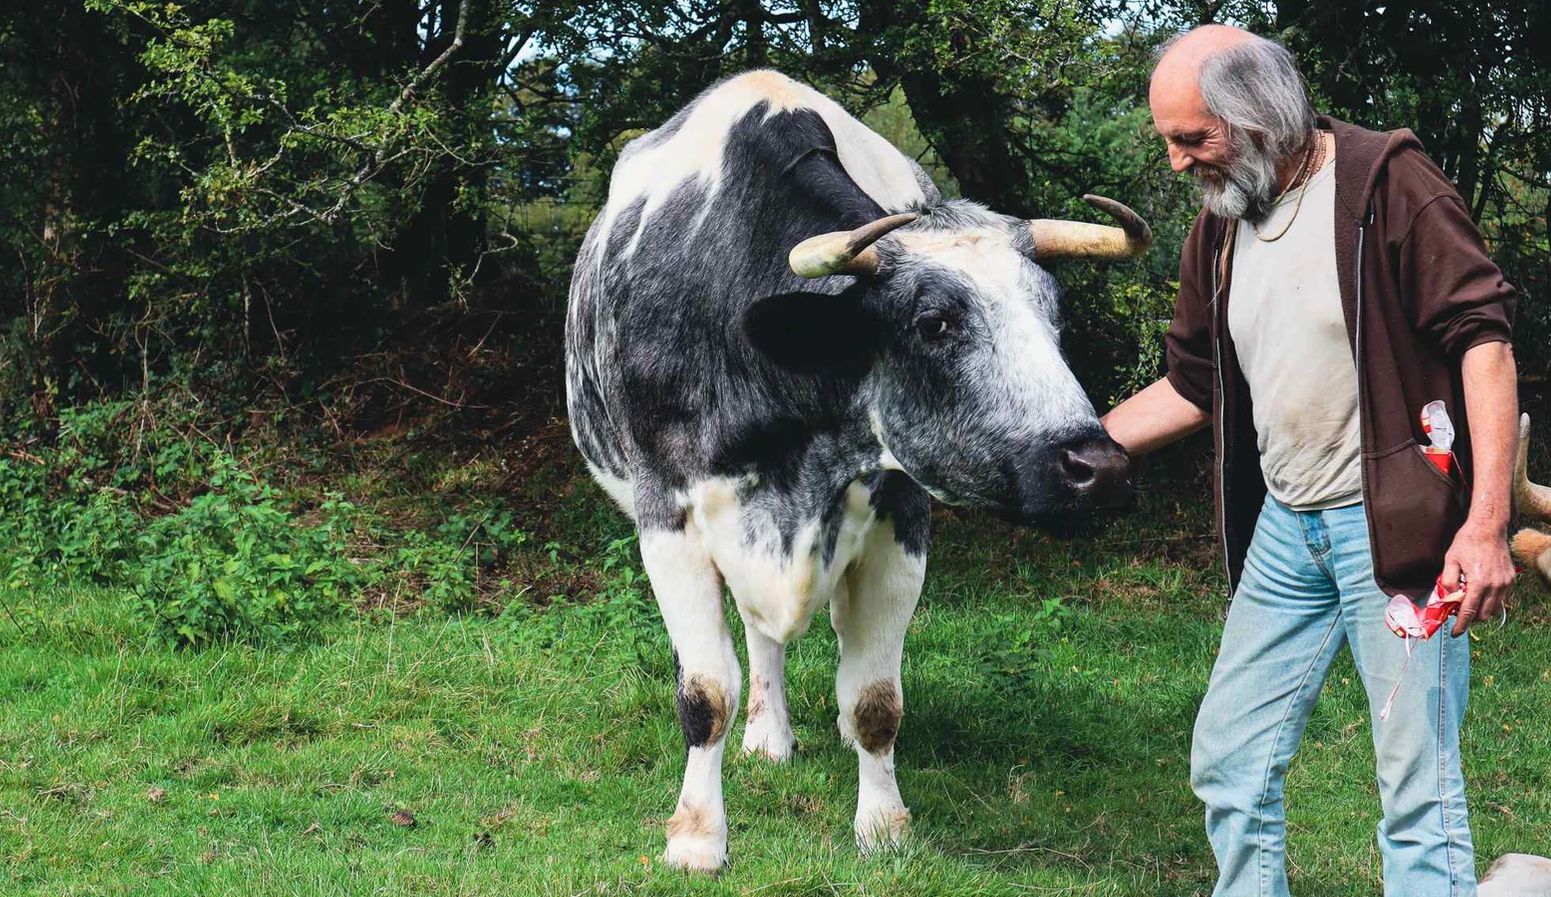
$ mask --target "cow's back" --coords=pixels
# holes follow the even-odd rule
[[[789,430],[808,410],[791,403],[844,401],[825,383],[797,383],[753,352],[738,327],[751,302],[791,291],[839,291],[845,283],[803,281],[787,269],[786,252],[801,239],[939,198],[918,166],[826,97],[775,72],[757,70],[715,84],[659,128],[630,142],[614,168],[606,205],[589,230],[573,273],[567,329],[567,391],[574,438],[597,478],[620,500],[643,465],[681,484],[739,462],[739,446],[757,444],[768,429]]]

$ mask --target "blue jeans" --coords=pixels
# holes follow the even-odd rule
[[[1191,761],[1191,786],[1206,806],[1206,829],[1220,870],[1215,897],[1284,897],[1289,894],[1285,863],[1284,778],[1334,658],[1348,643],[1368,696],[1383,817],[1377,828],[1387,897],[1470,897],[1476,893],[1473,852],[1459,758],[1459,733],[1468,693],[1469,665],[1468,637],[1452,638],[1449,623],[1427,642],[1412,642],[1411,660],[1387,721],[1377,718],[1406,661],[1406,644],[1383,623],[1388,598],[1374,582],[1365,511],[1361,504],[1323,511],[1296,512],[1269,496],[1260,514],[1243,574],[1230,607],[1218,657],[1195,725]]]

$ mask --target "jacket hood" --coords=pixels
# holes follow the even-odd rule
[[[1332,131],[1336,145],[1336,203],[1355,221],[1360,221],[1388,160],[1402,151],[1410,149],[1423,150],[1421,142],[1410,129],[1404,128],[1388,131],[1374,131],[1321,114],[1316,120],[1318,127]]]

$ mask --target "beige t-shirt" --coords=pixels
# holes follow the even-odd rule
[[[1261,235],[1273,236],[1292,220],[1285,234],[1273,242],[1262,242],[1248,222],[1239,222],[1233,257],[1228,327],[1251,392],[1262,469],[1270,494],[1296,510],[1319,510],[1361,501],[1360,441],[1357,373],[1342,311],[1334,252],[1334,161],[1329,159],[1305,185],[1282,198],[1259,228]]]

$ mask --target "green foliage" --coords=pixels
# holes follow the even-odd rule
[[[454,513],[429,532],[413,529],[403,533],[394,555],[393,568],[423,582],[422,596],[428,604],[449,612],[475,611],[482,596],[482,580],[499,562],[512,560],[529,535],[517,526],[512,511],[492,509],[477,515],[471,511]]]
[[[462,321],[484,314],[550,354],[536,361],[538,380],[559,382],[553,355],[570,262],[626,139],[660,123],[720,76],[768,65],[815,84],[925,165],[942,187],[1015,215],[1093,218],[1082,193],[1114,195],[1153,223],[1158,248],[1142,263],[1058,269],[1066,291],[1068,356],[1097,399],[1116,398],[1160,372],[1153,325],[1172,288],[1178,247],[1196,209],[1193,187],[1165,166],[1144,102],[1152,49],[1177,29],[1216,18],[1282,38],[1297,52],[1322,106],[1374,127],[1414,127],[1464,195],[1509,278],[1524,290],[1519,312],[1521,360],[1543,368],[1551,308],[1545,223],[1551,165],[1544,3],[1459,0],[1422,9],[1303,0],[1281,2],[880,0],[505,3],[353,0],[297,11],[255,1],[45,0],[0,12],[0,250],[14,261],[0,275],[0,417],[50,415],[86,399],[148,389],[177,372],[220,372],[202,391],[248,397],[261,388],[315,401],[319,384],[339,385],[341,370],[390,350],[394,334],[416,333],[431,310]],[[559,391],[549,388],[506,401],[530,408]]]
[[[997,615],[991,628],[999,635],[982,648],[976,663],[976,671],[997,688],[1016,690],[1030,686],[1029,677],[1046,665],[1051,654],[1051,646],[1062,627],[1072,616],[1073,611],[1061,597],[1049,597],[1031,603],[1032,611]]]
[[[241,462],[227,449],[189,438],[201,422],[176,401],[187,393],[173,391],[154,400],[96,402],[63,411],[52,442],[29,436],[15,441],[30,448],[0,455],[0,513],[8,523],[0,533],[0,587],[30,590],[87,582],[133,588],[138,617],[158,636],[172,643],[194,646],[229,640],[294,642],[311,636],[325,623],[378,595],[447,612],[475,612],[513,589],[507,572],[519,559],[529,535],[507,503],[479,499],[451,507],[422,502],[438,522],[426,526],[345,500],[341,495],[314,487],[284,491],[255,457]]]
[[[50,471],[36,461],[0,457],[0,515],[6,520],[6,536],[0,544],[0,584],[13,589],[28,589],[70,581],[113,582],[134,550],[131,541],[136,516],[123,490],[109,486],[70,492],[51,485]]]
[[[635,534],[609,541],[595,566],[600,586],[592,595],[569,597],[561,595],[548,596],[548,604],[529,601],[511,602],[500,617],[515,645],[524,650],[575,657],[587,652],[589,648],[606,640],[621,662],[635,667],[647,664],[654,651],[660,652],[666,640],[660,634],[660,619],[653,603],[648,582],[636,562],[638,540]]]
[[[195,498],[185,510],[153,521],[138,539],[140,558],[133,576],[137,613],[150,622],[155,633],[176,644],[199,646],[226,639],[284,640],[312,630],[337,615],[369,577],[352,557],[349,536],[356,518],[354,506],[331,495],[321,504],[314,521],[302,520],[284,507],[276,490],[242,468],[227,454],[217,454],[213,460],[209,492]]]

